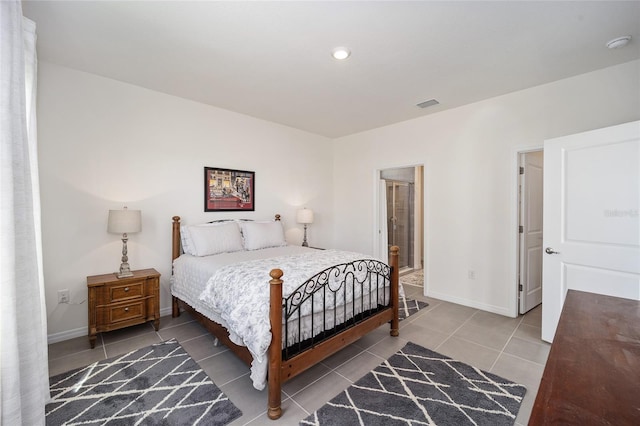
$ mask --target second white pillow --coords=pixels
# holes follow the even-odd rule
[[[277,221],[272,222],[245,222],[241,223],[244,240],[244,246],[246,250],[254,250],[271,247],[277,247],[287,245],[284,235],[284,231],[281,222]]]

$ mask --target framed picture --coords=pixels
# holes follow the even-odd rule
[[[255,211],[255,172],[207,167],[204,167],[204,212],[217,211]]]

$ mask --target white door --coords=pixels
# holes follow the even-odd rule
[[[525,313],[542,303],[542,275],[543,211],[543,151],[535,151],[521,154],[520,185],[520,225],[519,280],[520,302],[520,315]]]
[[[640,300],[640,121],[544,141],[544,210],[543,303],[542,338],[550,343],[553,339],[567,290],[572,289],[632,299]]]

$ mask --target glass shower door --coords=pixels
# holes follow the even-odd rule
[[[413,220],[414,212],[414,183],[386,180],[387,196],[387,200],[388,240],[389,246],[397,245],[400,249],[399,256],[399,269],[413,268],[414,264],[413,258],[414,230]]]

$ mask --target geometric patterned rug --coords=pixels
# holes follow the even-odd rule
[[[50,384],[52,400],[45,408],[47,425],[131,425],[135,424],[150,425],[226,425],[242,415],[241,411],[227,398],[198,365],[174,339],[89,365],[85,367],[51,377]]]
[[[401,321],[414,314],[420,310],[428,306],[428,303],[412,299],[408,299],[400,296],[399,301],[399,320]]]
[[[367,425],[481,425],[513,425],[526,391],[525,387],[490,373],[484,372],[468,365],[409,342],[406,346],[301,422],[300,425]]]

